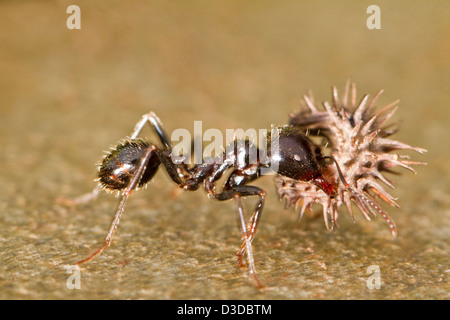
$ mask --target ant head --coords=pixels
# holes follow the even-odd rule
[[[122,190],[126,188],[136,173],[140,162],[146,152],[152,146],[147,142],[140,139],[135,139],[131,140],[127,140],[119,145],[104,158],[99,170],[99,181],[104,188],[110,190]],[[153,176],[156,172],[159,165],[160,161],[157,155],[153,154],[149,159],[145,170],[139,182],[138,186],[141,186],[147,183]]]
[[[326,179],[323,175],[319,175],[312,180],[313,183],[321,189],[332,199],[336,197],[337,195],[337,184],[331,180],[330,179]]]
[[[319,169],[318,172],[320,173],[311,181],[320,188],[332,199],[336,197],[338,193],[338,181],[336,176],[336,172],[334,169],[334,165],[331,161],[335,160],[331,157],[318,155],[317,157],[317,161]],[[338,176],[341,177],[341,182],[345,183],[345,180],[342,180],[343,177],[340,175]]]
[[[270,142],[276,146],[273,150],[276,152],[272,152],[272,146],[271,144],[270,153],[272,164],[276,160],[277,168],[277,173],[295,180],[304,181],[308,181],[314,184],[321,189],[331,198],[337,197],[337,185],[335,177],[335,171],[330,168],[329,157],[322,156],[321,148],[305,135],[299,128],[292,126],[281,127],[279,134],[278,139]]]

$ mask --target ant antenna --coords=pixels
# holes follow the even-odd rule
[[[396,237],[397,233],[397,229],[395,223],[391,217],[374,201],[368,198],[360,192],[356,190],[351,186],[346,181],[338,163],[334,157],[330,156],[323,157],[328,158],[333,160],[336,166],[339,178],[343,184],[346,191],[350,193],[358,200],[362,203],[364,207],[369,209],[372,213],[376,213],[380,214],[382,218],[386,221],[390,229],[393,236]]]

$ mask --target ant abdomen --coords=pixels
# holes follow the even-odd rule
[[[149,143],[141,139],[134,139],[132,140],[127,140],[120,144],[105,157],[99,169],[99,181],[103,188],[110,190],[123,190],[128,186],[137,169],[138,169],[139,163],[143,156],[151,146]],[[150,158],[143,175],[139,183],[139,187],[145,185],[155,174],[160,163],[160,161],[156,154],[153,154]]]

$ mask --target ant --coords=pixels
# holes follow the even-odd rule
[[[86,258],[77,262],[77,265],[89,261],[99,254],[110,244],[130,194],[136,189],[143,186],[151,180],[162,164],[172,181],[185,190],[194,191],[202,184],[209,197],[221,201],[235,199],[237,204],[239,223],[243,241],[236,255],[240,267],[246,267],[243,257],[246,253],[248,271],[259,287],[263,287],[257,276],[253,255],[252,245],[262,213],[266,195],[266,191],[248,184],[261,176],[263,169],[271,168],[278,174],[299,181],[312,183],[328,195],[330,201],[337,197],[339,181],[343,184],[345,190],[377,211],[387,220],[392,221],[379,206],[355,190],[346,181],[334,157],[323,155],[320,147],[304,134],[298,127],[290,125],[276,128],[278,133],[275,139],[267,138],[268,145],[277,145],[267,149],[269,164],[263,163],[259,157],[254,161],[249,161],[251,152],[260,151],[255,145],[246,140],[234,139],[232,152],[224,152],[221,157],[204,159],[202,163],[189,167],[183,162],[177,163],[171,158],[173,147],[164,130],[161,122],[154,112],[144,115],[136,125],[129,138],[120,144],[104,158],[99,170],[99,186],[91,193],[75,199],[74,203],[84,202],[95,198],[101,189],[121,192],[121,198],[109,231],[103,243],[96,251]],[[138,137],[140,132],[147,123],[153,128],[163,146],[159,147]],[[242,198],[255,195],[259,200],[248,222],[246,222]],[[220,192],[216,190],[216,183],[228,170],[232,171],[226,179]],[[330,160],[336,165],[337,171],[333,170]],[[395,229],[395,225],[391,222],[391,229]]]

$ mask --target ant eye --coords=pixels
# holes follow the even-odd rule
[[[121,190],[127,187],[134,173],[136,172],[138,163],[149,147],[148,143],[142,140],[133,140],[127,141],[121,144],[108,155],[104,159],[99,171],[99,180],[101,184],[105,189],[114,190]]]

